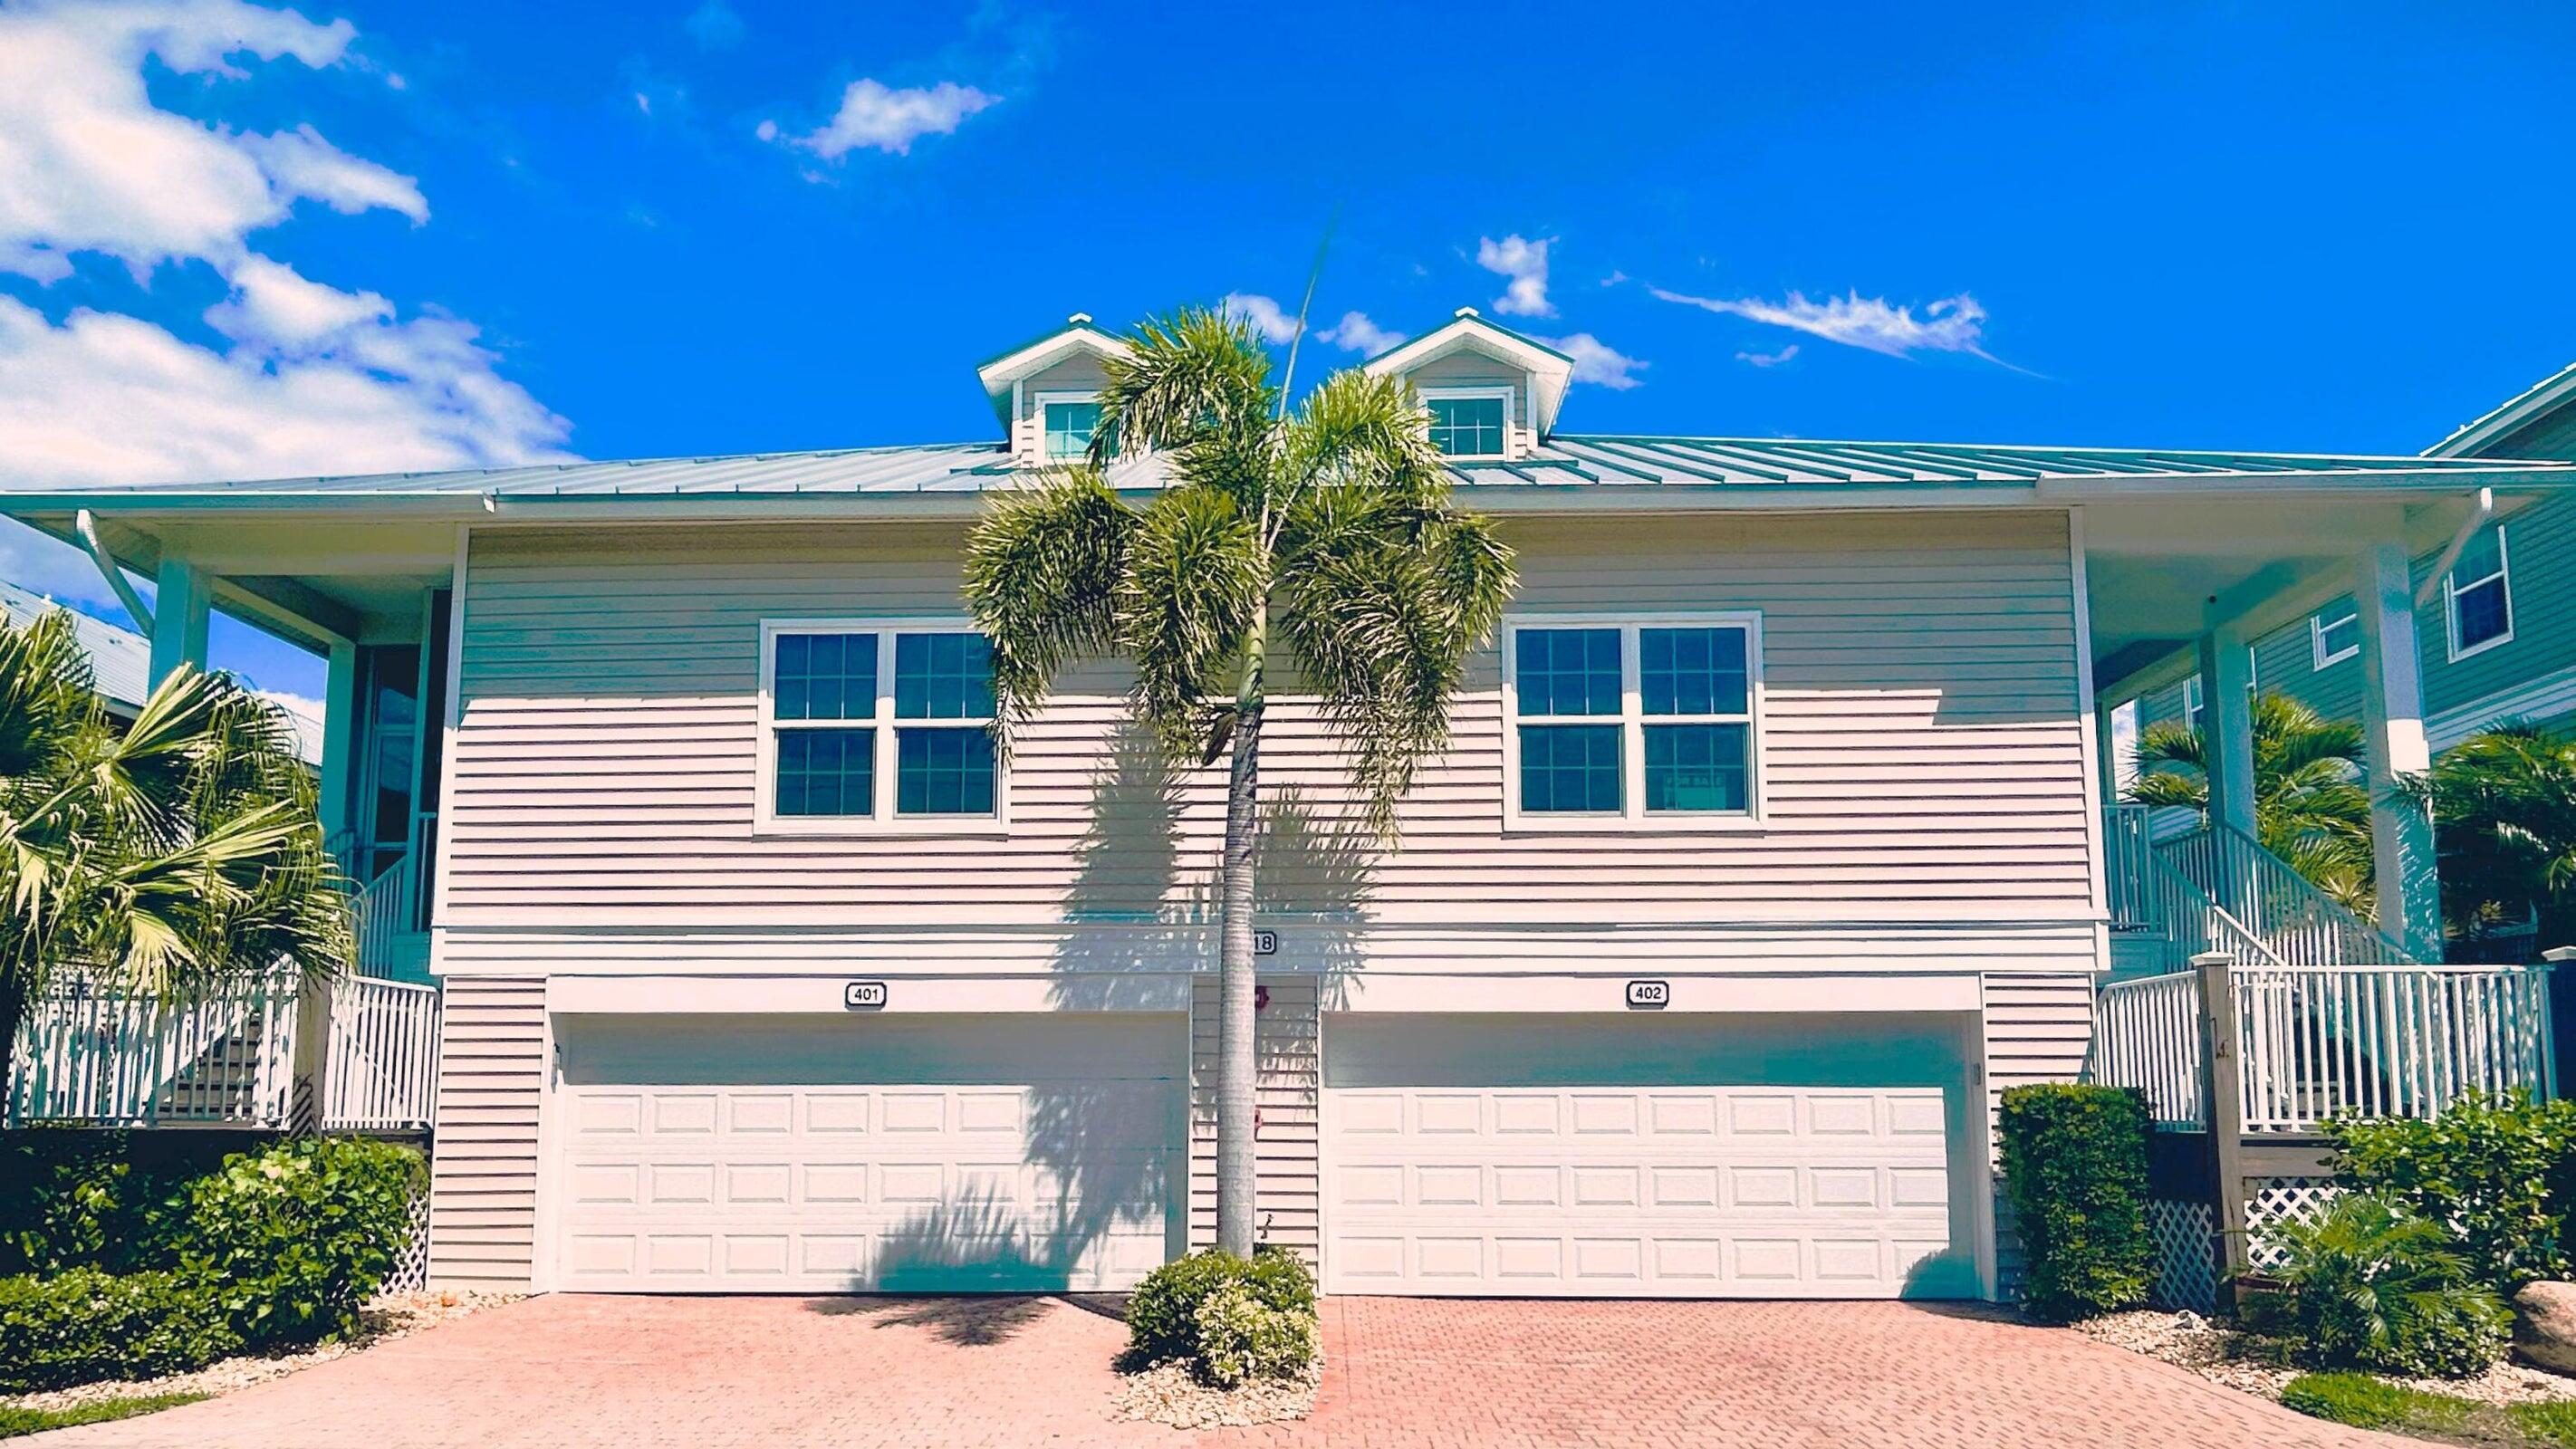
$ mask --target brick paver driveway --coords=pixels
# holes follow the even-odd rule
[[[496,1310],[207,1403],[28,1440],[30,1446],[165,1445],[196,1449],[731,1446],[1149,1445],[1162,1449],[1453,1446],[2087,1446],[2091,1449],[2324,1449],[2400,1442],[2334,1429],[2081,1338],[1976,1313],[1880,1304],[1628,1304],[1336,1299],[1325,1305],[1328,1375],[1317,1415],[1302,1424],[1202,1435],[1105,1420],[1122,1326],[1083,1307],[1053,1299],[668,1299],[552,1296]]]

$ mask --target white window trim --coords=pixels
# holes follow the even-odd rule
[[[1032,401],[1032,417],[1034,425],[1036,460],[1041,463],[1070,463],[1082,461],[1079,457],[1058,459],[1048,452],[1046,410],[1050,404],[1099,403],[1097,391],[1075,390],[1036,391]]]
[[[1009,826],[1008,763],[996,756],[993,815],[942,815],[898,816],[896,729],[907,722],[894,718],[894,639],[898,634],[978,632],[970,619],[945,616],[883,616],[866,618],[770,619],[761,620],[758,653],[758,722],[754,835],[803,836],[941,835],[1001,835]],[[777,640],[785,635],[873,633],[878,636],[877,711],[872,720],[779,722],[774,713],[774,671]],[[779,728],[871,728],[874,733],[874,813],[869,816],[780,816],[776,811],[776,741]],[[966,720],[910,721],[916,726],[964,728],[977,722]]]
[[[2343,616],[2329,622],[2322,611],[2310,615],[2308,620],[2311,637],[2312,670],[2320,672],[2338,662],[2357,657],[2361,650],[2357,636],[2355,642],[2330,654],[2326,651],[2325,638],[2328,630],[2344,622]],[[2358,635],[2358,607],[2349,616]]]
[[[2182,706],[2181,721],[2186,729],[2198,729],[2201,723],[2194,717],[2205,713],[2204,689],[2200,675],[2194,674],[2186,677],[2183,683],[2181,699]]]
[[[2444,588],[2447,661],[2457,662],[2510,642],[2516,637],[2517,622],[2512,599],[2509,545],[2506,527],[2500,523],[2496,527],[2498,567],[2496,572],[2471,581],[2469,587],[2474,588],[2494,579],[2502,584],[2506,606],[2507,624],[2503,632],[2492,638],[2464,648],[2461,643],[2457,604],[2456,567],[2444,573]]]
[[[1439,400],[1498,399],[1503,403],[1502,448],[1491,453],[1440,455],[1455,461],[1492,461],[1508,459],[1511,455],[1514,430],[1518,425],[1516,406],[1517,389],[1509,385],[1497,386],[1435,387],[1418,389],[1418,396],[1424,402],[1427,420],[1429,403]]]
[[[1533,614],[1506,619],[1500,632],[1503,751],[1503,827],[1512,832],[1586,833],[1600,831],[1699,833],[1767,828],[1767,781],[1761,614],[1757,611],[1648,612]],[[1638,630],[1662,628],[1741,627],[1747,634],[1748,809],[1740,811],[1645,812],[1643,728]],[[1524,812],[1520,805],[1520,761],[1517,669],[1519,631],[1610,627],[1621,630],[1622,710],[1616,721],[1622,728],[1622,811],[1618,813]],[[1607,716],[1590,719],[1593,724],[1614,722]],[[1683,723],[1704,718],[1681,715]]]

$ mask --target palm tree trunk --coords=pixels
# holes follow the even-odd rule
[[[1217,1247],[1246,1257],[1254,1251],[1256,1236],[1256,994],[1254,943],[1255,856],[1258,754],[1262,718],[1260,630],[1257,623],[1238,700],[1232,747],[1221,880],[1220,1021],[1217,1096]]]

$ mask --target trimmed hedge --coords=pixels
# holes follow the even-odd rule
[[[193,1179],[217,1170],[229,1155],[261,1152],[280,1139],[275,1133],[232,1131],[149,1132],[44,1126],[0,1131],[0,1276],[52,1272],[83,1265],[123,1272],[168,1264],[168,1235],[175,1216],[173,1202]]]
[[[1314,1359],[1316,1283],[1303,1261],[1285,1250],[1265,1246],[1249,1259],[1217,1250],[1198,1251],[1154,1270],[1131,1293],[1127,1313],[1131,1357],[1146,1363],[1180,1358],[1213,1382],[1230,1385],[1252,1376],[1293,1374]]]
[[[278,1144],[259,1154],[229,1157],[220,1170],[188,1184],[183,1217],[172,1235],[177,1269],[188,1278],[211,1285],[246,1344],[308,1343],[355,1327],[357,1310],[391,1273],[409,1237],[412,1201],[427,1184],[422,1154],[409,1147],[363,1138],[304,1138]]]
[[[108,1379],[137,1379],[194,1370],[244,1346],[225,1308],[206,1287],[170,1271],[116,1274],[85,1266],[43,1277],[0,1278],[0,1392],[28,1392]]]
[[[2565,1277],[2572,1263],[2565,1220],[2576,1201],[2576,1101],[2534,1102],[2526,1091],[2497,1096],[2471,1095],[2431,1119],[2385,1118],[2331,1120],[2322,1130],[2337,1148],[2337,1184],[2377,1195],[2416,1217],[2444,1225],[2454,1234],[2471,1277],[2507,1297],[2532,1280]]]
[[[2151,1120],[2145,1096],[2136,1090],[2084,1084],[2035,1084],[2009,1088],[2002,1094],[1999,1125],[2006,1187],[2026,1259],[2025,1304],[2042,1318],[2066,1321],[2143,1303],[2152,1278],[2152,1245],[2145,1219]]]

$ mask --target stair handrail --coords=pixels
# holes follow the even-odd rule
[[[354,920],[357,973],[363,977],[383,977],[392,963],[391,939],[407,933],[413,914],[414,854],[407,851],[359,889],[350,899]]]
[[[2202,894],[2225,907],[2249,930],[2263,938],[2273,955],[2295,966],[2428,964],[2305,877],[2253,837],[2229,825],[2212,820],[2157,844],[2156,857],[2194,883]]]

